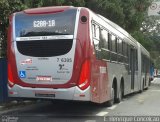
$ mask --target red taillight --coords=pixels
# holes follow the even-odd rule
[[[14,83],[12,82],[14,81],[12,72],[11,67],[11,66],[8,62],[8,83],[10,87],[13,87]]]
[[[82,90],[86,89],[90,84],[90,60],[87,60],[83,63],[80,76],[79,80],[78,87]]]

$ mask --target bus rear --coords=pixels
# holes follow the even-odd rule
[[[87,31],[89,27],[87,22],[82,23],[88,17],[88,13],[83,10],[79,8],[70,7],[66,6],[67,7],[51,7],[32,9],[25,10],[14,14],[10,17],[10,23],[8,35],[8,81],[9,97],[35,98],[55,99],[74,100],[90,101],[90,63],[88,51],[90,47],[89,46],[89,37]],[[80,35],[83,31],[79,32],[79,28],[84,29],[83,34],[85,35],[81,36]],[[79,21],[82,19],[82,22]]]

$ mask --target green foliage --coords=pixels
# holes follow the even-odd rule
[[[129,32],[133,32],[139,30],[143,21],[144,21],[145,14],[148,8],[151,3],[151,1],[149,0],[92,0],[89,4],[88,6],[94,11],[100,14],[101,14],[107,18],[111,20],[119,25]]]
[[[138,41],[149,51],[151,51],[153,48],[153,42],[149,37],[144,35],[141,31],[136,31],[131,34],[131,35]]]
[[[89,4],[88,2],[88,7],[92,9],[95,12],[102,15],[107,18],[113,21],[119,25],[123,25],[124,23],[124,18],[125,16],[123,12],[123,8],[119,5],[121,5],[121,0],[95,0],[91,1]]]
[[[19,11],[23,9],[24,9],[24,5],[22,4],[21,0],[0,0],[0,7],[1,5],[0,12],[0,47],[1,45],[0,50],[0,57],[2,57],[6,56],[6,41],[7,35],[8,19],[9,15],[10,15],[14,12]]]
[[[84,0],[26,0],[28,1],[23,0],[24,5],[26,5],[26,7],[31,8],[41,7],[44,6],[42,7],[49,6],[60,6],[64,5],[65,7],[65,5],[72,6],[85,6],[85,4]]]
[[[7,24],[8,20],[8,16],[14,12],[19,11],[23,9],[24,9],[24,5],[22,4],[21,0],[0,0],[0,7],[1,5],[0,12],[0,16],[2,23]]]
[[[125,29],[129,31],[130,32],[132,32],[136,30],[140,30],[138,29],[140,28],[142,23],[144,20],[144,18],[149,6],[151,3],[151,1],[149,0],[122,0],[122,7],[124,11],[125,17],[125,23],[128,23],[125,25]]]

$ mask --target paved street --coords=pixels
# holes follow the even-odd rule
[[[12,109],[8,110],[1,111],[0,113],[2,117],[1,119],[4,120],[7,118],[15,120],[17,119],[18,122],[39,122],[43,121],[48,122],[52,121],[63,122],[73,122],[77,121],[80,122],[95,122],[104,121],[104,117],[102,116],[160,116],[160,111],[159,107],[160,101],[160,78],[155,78],[155,79],[152,83],[149,89],[144,91],[143,93],[137,93],[130,95],[126,96],[121,103],[113,105],[112,107],[105,107],[91,103],[77,102],[57,102],[53,103],[49,101],[41,101],[35,104],[18,107],[13,107]],[[7,121],[2,121],[5,122]]]

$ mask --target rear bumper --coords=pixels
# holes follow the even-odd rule
[[[38,98],[53,99],[70,100],[87,101],[91,101],[90,92],[90,87],[86,88],[88,89],[83,90],[83,91],[78,88],[77,86],[69,88],[62,89],[62,88],[57,89],[47,88],[36,88],[22,87],[18,85],[15,84],[12,88],[8,86],[8,93],[9,97],[14,97],[31,98]]]

